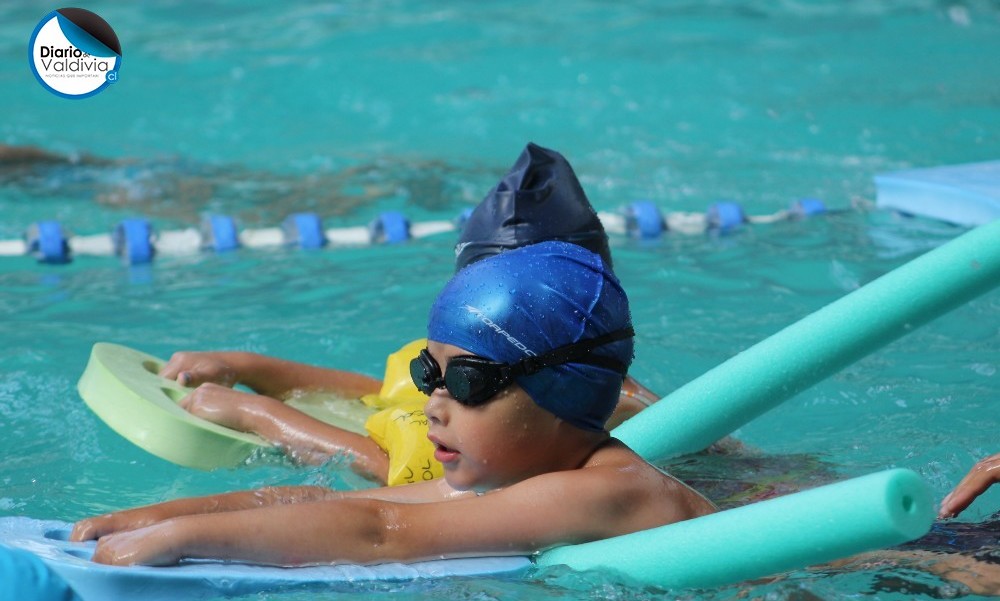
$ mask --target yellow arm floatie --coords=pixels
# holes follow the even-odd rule
[[[405,345],[395,352],[387,356],[385,372],[381,389],[377,394],[364,395],[361,399],[365,404],[374,409],[385,409],[403,402],[420,402],[421,406],[427,400],[427,396],[420,392],[412,382],[409,369],[410,361],[418,356],[420,351],[427,347],[427,339],[417,339]]]
[[[413,483],[443,477],[443,466],[433,458],[434,446],[427,438],[428,420],[423,410],[425,400],[405,402],[381,411],[368,418],[365,427],[369,435],[389,455],[389,469],[386,483],[391,486]]]

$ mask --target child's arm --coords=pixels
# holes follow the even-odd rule
[[[160,372],[161,376],[176,380],[182,385],[194,387],[207,382],[230,387],[236,384],[242,384],[263,395],[279,399],[296,389],[328,390],[346,397],[357,398],[366,394],[377,393],[381,385],[379,380],[362,374],[314,366],[246,352],[224,351],[220,352],[179,352],[174,354]]]
[[[387,453],[369,437],[322,422],[280,401],[266,396],[241,392],[215,384],[203,384],[180,402],[180,406],[195,415],[220,425],[241,431],[255,433],[281,448],[301,462],[319,464],[335,456],[345,457],[355,472],[385,483],[388,475],[389,461]]]
[[[74,541],[94,540],[106,535],[138,529],[182,516],[217,514],[277,505],[287,505],[324,500],[351,498],[363,499],[368,498],[397,503],[423,503],[456,499],[473,495],[467,492],[455,491],[442,479],[400,486],[351,491],[337,491],[317,486],[299,486],[269,487],[261,489],[178,499],[141,507],[106,514],[82,520],[75,524],[70,537]]]
[[[374,563],[464,556],[529,554],[563,544],[579,543],[628,533],[711,513],[712,505],[681,484],[654,473],[654,468],[631,465],[603,466],[543,474],[483,496],[461,498],[444,502],[400,503],[374,498],[341,498],[234,511],[221,515],[196,515],[167,520],[145,528],[101,538],[95,553],[94,561],[117,564],[146,563],[166,566],[186,557],[242,560],[277,565],[296,565],[339,562]]]
[[[198,497],[183,498],[84,519],[75,523],[69,539],[73,541],[93,540],[112,533],[138,529],[170,519],[188,515],[205,515],[261,507],[279,503],[288,503],[326,498],[335,493],[329,489],[311,486],[300,487],[275,487]]]
[[[958,484],[953,491],[942,500],[938,518],[955,517],[991,486],[1000,481],[1000,452],[979,461]]]

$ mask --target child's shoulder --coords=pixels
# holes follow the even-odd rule
[[[479,496],[464,492],[442,502],[407,505],[395,509],[412,513],[412,523],[422,525],[408,530],[415,532],[426,525],[428,530],[419,530],[433,539],[447,553],[463,550],[517,552],[530,553],[560,545],[580,543],[617,536],[685,520],[715,511],[711,503],[680,482],[646,462],[620,441],[611,439],[599,446],[576,468],[544,472]],[[449,522],[452,527],[442,534],[440,523]]]
[[[647,519],[669,523],[703,515],[716,511],[716,507],[704,497],[674,477],[646,461],[621,441],[611,439],[595,451],[577,474],[588,481],[587,485],[604,487],[615,501],[616,506],[624,505],[628,510],[648,512]]]
[[[593,451],[581,468],[601,468],[622,469],[644,471],[649,470],[661,475],[665,475],[662,471],[656,468],[643,459],[634,451],[624,443],[614,438],[610,438]]]

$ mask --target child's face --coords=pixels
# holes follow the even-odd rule
[[[516,383],[482,405],[471,407],[464,406],[450,396],[446,388],[435,389],[424,408],[430,422],[428,437],[435,445],[435,458],[443,464],[447,483],[455,489],[482,492],[502,487],[551,470],[550,464],[561,420],[537,406]],[[452,357],[471,354],[457,347],[428,341],[428,351],[444,370]]]

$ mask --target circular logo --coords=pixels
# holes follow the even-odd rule
[[[46,15],[34,30],[29,43],[29,64],[36,78],[47,90],[61,97],[77,99],[92,96],[118,80],[118,74],[122,60],[121,46],[115,33],[108,23],[95,13],[79,8],[61,8]]]

